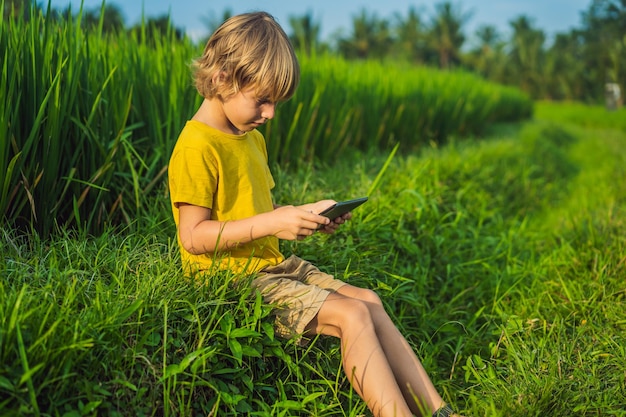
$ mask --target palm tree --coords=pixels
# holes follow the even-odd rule
[[[553,43],[549,50],[547,51],[546,58],[553,70],[549,79],[548,94],[550,98],[557,99],[566,99],[571,100],[578,99],[584,96],[584,89],[585,65],[583,59],[583,52],[580,31],[573,31],[566,34],[557,34]]]
[[[415,7],[410,7],[405,19],[402,14],[396,13],[395,16],[396,23],[395,28],[396,46],[398,54],[414,62],[419,63],[423,62],[425,58],[425,49],[426,35],[420,15]]]
[[[479,41],[478,46],[469,53],[469,60],[472,67],[479,73],[488,79],[499,82],[503,82],[506,63],[507,58],[504,53],[505,47],[505,43],[501,40],[501,36],[495,26],[491,25],[481,25],[476,31],[475,35]]]
[[[290,37],[290,39],[295,48],[304,52],[309,55],[319,47],[320,24],[314,20],[311,11],[307,11],[306,15],[298,16],[289,16],[289,22],[293,32]]]
[[[381,19],[375,14],[369,15],[365,9],[362,9],[359,15],[353,17],[353,32],[351,38],[339,38],[339,50],[345,57],[362,59],[369,58],[381,58],[386,56],[393,42],[391,35],[388,21]]]
[[[518,18],[510,22],[510,24],[514,31],[512,35],[509,68],[509,81],[520,86],[525,91],[536,97],[541,97],[544,89],[543,81],[544,75],[544,52],[543,48],[545,40],[545,35],[543,31],[534,28],[531,18],[521,14]]]
[[[616,82],[626,79],[626,0],[593,0],[587,12],[583,13],[584,61],[593,64],[589,69],[590,75],[588,89],[592,91],[595,97],[600,96],[603,92],[605,82]]]
[[[430,42],[432,47],[437,51],[439,58],[439,66],[443,69],[448,69],[453,62],[459,62],[461,48],[466,39],[462,32],[462,28],[472,14],[462,12],[459,6],[455,6],[449,2],[444,2],[435,5],[436,13],[432,21],[430,32]]]
[[[483,48],[492,49],[495,44],[500,40],[500,35],[496,27],[492,25],[482,25],[476,30],[476,34],[480,41]]]

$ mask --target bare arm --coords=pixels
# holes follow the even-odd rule
[[[179,203],[179,233],[183,247],[189,252],[196,255],[229,249],[241,244],[265,237],[272,236],[287,240],[300,240],[313,234],[320,225],[327,225],[331,223],[327,218],[316,214],[333,203],[325,201],[299,207],[291,206],[278,207],[272,211],[244,219],[226,222],[211,220],[211,210],[207,208],[183,203]],[[318,211],[318,205],[323,206]]]

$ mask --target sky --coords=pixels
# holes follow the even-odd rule
[[[370,14],[374,13],[380,18],[392,18],[395,13],[405,14],[411,7],[415,7],[425,22],[435,13],[435,5],[445,0],[263,0],[107,0],[107,3],[114,4],[121,9],[127,26],[133,25],[141,20],[142,12],[149,17],[158,17],[164,15],[170,15],[175,26],[184,30],[195,40],[209,36],[207,21],[218,21],[222,16],[224,11],[228,9],[234,14],[257,10],[263,10],[271,13],[284,28],[290,34],[289,16],[301,16],[309,12],[321,27],[321,40],[326,41],[340,29],[346,37],[350,35],[352,19],[364,9]],[[478,27],[486,24],[495,26],[502,35],[507,36],[511,31],[509,22],[522,15],[529,17],[537,29],[541,29],[550,37],[557,33],[567,32],[574,27],[581,27],[581,12],[588,10],[592,0],[450,0],[452,4],[460,8],[461,12],[471,14],[462,31],[470,38]],[[71,4],[72,10],[78,11],[82,0],[52,0],[52,7],[63,9]],[[85,9],[99,8],[103,0],[83,0]]]

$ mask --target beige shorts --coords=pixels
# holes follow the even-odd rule
[[[346,283],[336,279],[331,275],[321,272],[316,266],[293,255],[276,266],[267,267],[260,271],[257,276],[252,282],[252,286],[260,291],[265,302],[275,306],[274,313],[276,317],[276,334],[283,338],[300,337],[304,332],[307,325],[314,319],[323,303],[331,292],[336,291]],[[299,339],[299,344],[306,344],[306,339]]]

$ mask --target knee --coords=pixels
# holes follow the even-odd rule
[[[375,323],[377,328],[382,323],[388,322],[391,320],[389,316],[384,307],[380,297],[375,291],[368,289],[362,289],[359,294],[359,300],[367,307],[369,316],[368,319]]]
[[[375,305],[380,306],[382,306],[382,302],[380,298],[376,292],[370,289],[361,289],[360,293],[359,294],[359,299],[365,302],[366,303]]]
[[[380,297],[372,290],[363,288],[359,288],[357,291],[341,298],[340,304],[335,305],[335,310],[336,326],[340,329],[342,333],[347,329],[364,329],[368,327],[374,328],[376,319],[380,312],[385,312]]]
[[[340,327],[343,331],[346,328],[366,327],[373,324],[371,312],[367,304],[364,300],[353,298],[349,299],[345,299],[341,311]]]

